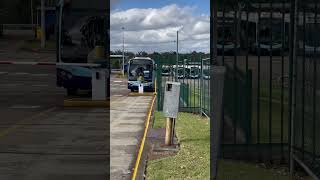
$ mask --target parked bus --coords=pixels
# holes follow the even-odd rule
[[[162,68],[162,76],[170,76],[172,72],[171,69],[171,67],[167,65],[163,65]]]
[[[210,79],[210,60],[208,57],[207,59],[203,59],[202,62],[202,75],[203,79],[207,80]]]
[[[107,28],[105,28],[106,22],[108,16],[106,12],[107,2],[97,0],[85,1],[87,0],[68,1],[60,0],[57,4],[57,57],[57,62],[59,63],[57,66],[57,86],[66,88],[68,95],[75,95],[78,89],[91,90],[92,69],[91,69],[94,64],[100,64],[101,68],[107,68],[107,63],[105,56],[105,37],[107,33]],[[87,66],[82,64],[88,64]]]
[[[144,86],[144,90],[147,91],[154,91],[155,70],[155,61],[152,59],[148,57],[136,57],[134,58],[129,60],[128,63],[128,89],[130,89],[132,93],[133,92],[139,89],[139,85],[141,84]]]
[[[174,67],[174,73],[173,73],[175,77],[177,77],[179,79],[184,79],[189,77],[190,73],[190,69],[185,65],[178,65],[177,70],[176,69],[175,64]],[[177,71],[177,75],[176,73]]]
[[[289,49],[288,48],[289,26],[289,14],[283,14],[278,12],[274,12],[271,20],[270,17],[270,13],[265,12],[261,12],[259,17],[258,13],[254,12],[250,12],[247,20],[246,12],[243,10],[242,16],[238,15],[238,18],[234,18],[235,14],[233,11],[223,13],[218,11],[218,30],[217,48],[218,54],[222,54],[222,51],[225,55],[234,54],[235,50],[248,50],[252,53],[257,54],[259,48],[262,55],[265,54],[270,54],[271,48],[271,44],[273,54],[278,54],[282,51],[282,47],[285,51]],[[238,51],[239,54],[242,51]]]
[[[235,50],[240,48],[240,44],[238,41],[236,46],[236,43],[237,39],[235,34],[234,27],[235,25],[234,18],[228,17],[219,17],[218,20],[218,25],[217,29],[218,33],[217,46],[217,53],[219,54],[223,54],[227,55],[234,54]]]
[[[201,75],[200,68],[198,65],[191,65],[187,68],[190,69],[190,73],[189,78],[194,79],[198,79],[200,76]]]
[[[304,16],[300,16],[298,23],[298,46],[300,55],[304,55],[305,54],[307,56],[320,54],[320,34],[319,36],[320,28],[320,18],[319,14],[316,21],[315,18],[315,14],[313,13],[306,13],[306,17],[303,21]]]
[[[263,17],[261,18],[260,19],[260,26],[258,21],[254,22],[256,24],[255,28],[257,28],[255,31],[255,42],[252,49],[251,50],[253,53],[258,54],[258,50],[260,47],[260,54],[263,55],[269,55],[272,50],[272,54],[276,55],[280,55],[283,49],[284,51],[288,50],[289,24],[289,23],[285,22],[281,17],[273,17],[272,20],[268,17]]]

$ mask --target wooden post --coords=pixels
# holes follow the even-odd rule
[[[173,118],[167,118],[166,124],[166,128],[165,141],[165,145],[170,146],[172,142],[172,131],[173,133],[172,129],[173,125],[172,127],[173,122]]]

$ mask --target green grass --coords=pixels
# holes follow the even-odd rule
[[[282,96],[281,88],[272,88],[272,94],[271,96],[274,101],[281,101],[281,94]],[[264,99],[267,98],[269,98],[269,92],[270,94],[269,88],[264,87],[266,88],[261,88],[260,91],[260,97]],[[289,99],[289,94],[288,89],[284,89],[283,92],[283,99],[284,103],[288,103]]]
[[[284,104],[283,111],[283,128],[281,128],[281,103],[272,101],[271,123],[271,134],[272,142],[275,143],[280,143],[281,141],[281,131],[283,131],[283,142],[287,142],[288,136],[288,105]],[[260,126],[259,130],[260,138],[260,143],[268,143],[269,141],[269,101],[267,100],[260,100],[260,116],[259,120]],[[256,142],[258,134],[257,127],[258,120],[256,111],[253,111],[252,114],[252,142]]]
[[[176,123],[176,128],[177,136],[179,140],[181,148],[177,155],[156,160],[148,161],[147,172],[147,179],[154,180],[193,179],[198,179],[200,180],[209,179],[210,175],[209,171],[210,161],[209,163],[210,153],[210,137],[209,122],[207,119],[197,115],[186,113],[180,113]],[[276,169],[272,170],[259,167],[255,164],[238,161],[224,160],[219,161],[218,176],[218,180],[256,180],[257,178],[260,180],[290,180],[291,178],[285,175],[281,175]],[[161,112],[156,112],[155,117],[154,128],[163,128],[165,125],[165,118],[163,117]]]
[[[192,107],[200,107],[200,91],[197,89],[193,89],[193,87],[190,88],[191,93],[190,91],[189,102],[190,102],[189,106]]]
[[[272,108],[271,115],[271,137],[273,143],[281,143],[281,131],[283,131],[283,142],[287,142],[288,136],[288,91],[284,91],[283,96],[284,94],[283,109],[283,127],[281,128],[281,88],[272,88],[272,97],[271,104]],[[260,126],[259,130],[260,138],[260,143],[268,143],[269,141],[269,89],[263,87],[260,91],[260,115],[259,120]],[[258,120],[257,115],[256,108],[253,108],[252,117],[252,143],[257,142],[257,138],[258,134],[257,127]],[[256,102],[254,102],[253,106],[256,106]]]
[[[150,179],[162,180],[179,179],[209,179],[209,164],[210,152],[209,154],[210,142],[209,125],[208,120],[197,115],[193,115],[188,113],[179,113],[179,116],[176,122],[176,132],[180,142],[181,149],[176,156],[171,157],[167,157],[163,159],[150,161],[148,162],[147,173],[147,178]],[[154,126],[155,128],[164,127],[165,123],[165,118],[162,117],[161,113],[156,113],[156,120]]]
[[[292,177],[283,173],[283,170],[279,169],[267,169],[257,166],[256,164],[237,161],[227,160],[221,160],[223,161],[219,161],[218,172],[218,180],[271,180],[298,180],[298,178]],[[302,177],[304,178],[300,178],[300,180],[312,180],[312,178],[310,177]]]
[[[205,92],[198,89],[197,87],[195,88],[192,86],[190,86],[189,93],[189,102],[188,106],[191,107],[200,107],[200,103],[204,103],[208,106],[210,95],[209,97],[208,92]],[[203,99],[201,100],[201,93],[205,93],[206,94],[202,94],[203,98],[202,96]],[[202,102],[205,101],[207,102]],[[205,107],[207,108],[209,107]]]

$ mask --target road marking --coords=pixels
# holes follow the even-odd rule
[[[7,86],[12,87],[22,85],[24,84],[19,83],[21,84],[0,84],[2,86]]]
[[[10,75],[28,75],[29,73],[22,72],[19,72],[15,73],[10,74],[12,73],[8,74]]]
[[[49,76],[49,74],[31,74],[31,76],[39,76],[37,77],[42,76]]]
[[[118,97],[122,97],[124,95],[114,95],[112,96]]]
[[[137,173],[140,163],[140,161],[144,147],[147,135],[148,129],[149,129],[149,125],[152,113],[156,98],[156,96],[154,96],[150,106],[148,115],[147,120],[145,126],[144,132],[141,143],[140,144],[140,145],[137,158],[135,163],[132,176],[132,180],[135,180],[136,178]]]
[[[119,83],[124,82],[122,81],[114,81],[112,82]]]
[[[48,87],[50,85],[40,84],[38,85],[30,85],[33,87]]]
[[[40,108],[40,106],[36,106],[24,105],[14,105],[8,108],[15,109],[33,109]]]
[[[19,128],[21,128],[27,125],[21,125],[30,120],[32,120],[45,114],[51,112],[56,109],[56,107],[52,107],[52,108],[46,110],[34,115],[29,118],[24,119],[17,122],[17,124],[12,126],[8,128],[3,131],[0,131],[0,138],[1,138],[7,135],[11,132]]]

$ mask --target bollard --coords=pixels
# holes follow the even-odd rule
[[[212,78],[210,82],[211,96],[211,101],[212,103],[210,109],[210,138],[211,140],[210,145],[211,143],[210,150],[210,163],[212,175],[212,179],[216,180],[217,176],[218,156],[219,156],[221,143],[221,130],[223,121],[222,117],[223,113],[223,106],[224,84],[226,69],[224,66],[213,66],[211,70],[211,78]]]
[[[139,83],[139,85],[138,89],[139,87],[138,92],[139,94],[143,94],[144,92],[144,88],[143,83]]]

